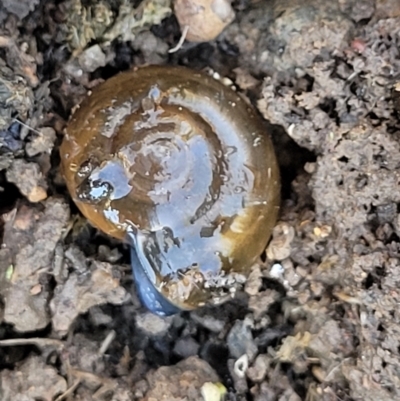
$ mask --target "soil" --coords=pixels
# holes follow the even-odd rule
[[[234,0],[235,19],[213,42],[186,43],[170,54],[182,36],[169,0],[127,2],[123,0],[84,1],[4,0],[0,4],[0,272],[0,399],[4,401],[102,400],[190,400],[317,401],[400,400],[400,92],[400,0],[288,0]],[[58,150],[71,111],[95,85],[119,72],[142,64],[178,64],[215,73],[229,81],[256,106],[265,120],[279,159],[282,177],[282,208],[270,243],[251,273],[241,293],[225,304],[162,318],[143,310],[133,288],[127,246],[94,229],[79,213],[68,195],[60,168]]]

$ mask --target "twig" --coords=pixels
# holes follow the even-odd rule
[[[40,135],[41,133],[41,132],[33,128],[19,120],[20,119],[14,118],[14,121],[19,123],[19,124],[32,131]]]
[[[66,391],[59,396],[57,397],[55,401],[60,401],[68,396],[74,392],[77,387],[78,387],[80,383],[80,379],[77,379],[73,384],[73,385],[69,387]]]
[[[28,345],[28,344],[32,345],[36,345],[39,347],[51,346],[55,346],[59,348],[63,348],[65,344],[61,341],[56,339],[36,338],[23,338],[21,339],[14,339],[0,340],[0,346],[6,347],[11,346]]]
[[[112,342],[115,338],[116,336],[116,332],[113,330],[111,330],[103,341],[101,345],[99,350],[99,354],[102,355],[105,353]]]

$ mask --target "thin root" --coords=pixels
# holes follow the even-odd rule
[[[170,53],[174,53],[178,51],[182,46],[185,40],[189,29],[189,25],[185,25],[182,31],[182,34],[179,41],[176,46],[170,49],[169,52]]]

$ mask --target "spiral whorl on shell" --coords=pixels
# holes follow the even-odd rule
[[[235,288],[265,247],[276,219],[279,193],[279,176],[272,144],[258,115],[238,94],[207,75],[179,67],[150,66],[119,74],[96,87],[75,112],[67,128],[61,151],[63,168],[67,184],[75,202],[92,224],[112,236],[127,240],[133,245],[141,263],[139,267],[149,280],[145,291],[155,291],[180,308],[191,309],[210,301],[219,302]]]

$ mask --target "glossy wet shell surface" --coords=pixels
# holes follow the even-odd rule
[[[97,86],[75,112],[67,128],[61,151],[62,165],[68,188],[78,207],[94,226],[110,235],[124,240],[133,235],[139,253],[149,261],[148,275],[158,291],[174,303],[187,310],[209,301],[218,302],[229,292],[229,287],[239,274],[245,274],[265,248],[277,216],[279,193],[279,175],[273,148],[262,121],[252,108],[235,92],[207,75],[184,68],[152,66],[122,73]]]

